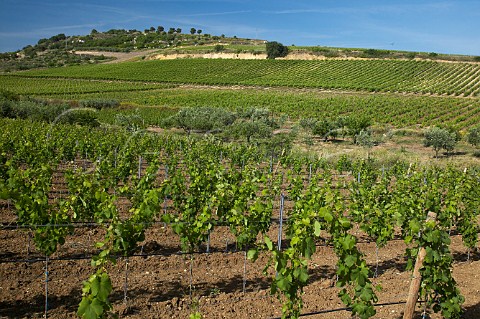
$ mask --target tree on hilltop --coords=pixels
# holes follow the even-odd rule
[[[275,41],[271,41],[273,42],[267,42],[266,45],[267,59],[274,59],[278,57],[283,57],[287,56],[288,52],[288,47],[287,47],[280,43]]]

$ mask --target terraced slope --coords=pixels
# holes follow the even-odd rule
[[[399,92],[404,93],[446,95],[470,97],[480,97],[480,64],[466,63],[450,63],[430,61],[396,60],[342,60],[334,59],[319,61],[291,60],[231,60],[180,59],[176,60],[161,60],[123,63],[114,65],[99,65],[49,69],[17,73],[18,76],[53,77],[84,79],[96,79],[172,83],[184,83],[214,85],[245,85],[332,89],[377,92]]]

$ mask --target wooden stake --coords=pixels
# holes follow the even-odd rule
[[[419,250],[413,272],[411,284],[409,290],[407,302],[405,308],[403,319],[412,319],[414,314],[415,309],[415,305],[418,298],[418,294],[421,283],[422,278],[421,277],[420,270],[423,264],[426,255],[426,251],[424,247],[420,247]],[[426,221],[436,220],[436,213],[432,212],[429,212]]]

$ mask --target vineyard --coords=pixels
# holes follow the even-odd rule
[[[314,88],[376,92],[392,92],[477,97],[480,92],[480,65],[472,63],[446,63],[430,61],[398,60],[343,60],[331,59],[319,61],[285,60],[234,60],[181,59],[175,60],[134,62],[117,65],[101,65],[60,68],[22,72],[21,76],[51,77],[132,81],[216,85],[235,85],[274,86],[304,88]]]
[[[361,318],[401,318],[415,259],[421,249],[426,250],[417,314],[425,313],[434,318],[461,318],[476,318],[479,312],[478,275],[480,269],[478,248],[480,179],[478,168],[425,167],[399,162],[386,166],[373,160],[358,160],[343,156],[336,163],[312,156],[302,156],[277,148],[268,149],[234,143],[226,143],[212,136],[205,138],[99,128],[93,129],[69,125],[2,119],[0,166],[1,229],[0,264],[2,293],[0,315],[8,317],[66,317],[101,318],[113,313],[130,318],[191,317],[287,318],[318,313],[319,318],[345,318],[349,312]],[[435,213],[435,219],[426,221],[429,212]]]
[[[479,318],[480,309],[480,197],[480,126],[480,63],[452,63],[424,60],[378,59],[277,60],[177,59],[43,69],[0,74],[0,300],[0,318],[279,318],[401,318],[412,300],[416,318]],[[418,143],[433,127],[449,136],[452,146]],[[389,148],[394,149],[388,157],[374,156]],[[417,281],[420,293],[408,291]]]
[[[19,94],[43,98],[71,100],[98,99],[114,99],[135,105],[149,125],[161,125],[165,108],[174,110],[185,107],[217,107],[232,110],[248,107],[266,107],[275,114],[285,114],[294,119],[306,117],[327,118],[334,118],[353,114],[369,116],[374,122],[380,125],[388,124],[400,128],[437,125],[444,124],[466,129],[480,122],[480,103],[478,99],[451,97],[403,96],[397,95],[379,94],[318,92],[299,89],[261,89],[253,87],[245,87],[241,89],[226,87],[196,87],[174,84],[139,82],[130,80],[68,79],[28,77],[13,75],[0,75],[0,82],[4,89]],[[99,112],[99,117],[106,123],[113,123],[112,109]],[[114,110],[114,112],[128,112],[128,110]]]

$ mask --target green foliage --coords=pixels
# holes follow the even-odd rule
[[[106,108],[117,108],[120,104],[118,100],[99,99],[96,99],[92,100],[83,100],[79,101],[80,106],[87,108],[93,108],[98,110]]]
[[[338,258],[337,269],[338,281],[337,286],[341,288],[339,295],[342,300],[347,306],[352,308],[352,315],[356,314],[361,318],[369,318],[375,314],[373,303],[377,301],[376,295],[369,279],[369,269],[361,254],[356,247],[356,238],[349,234],[352,225],[343,215],[343,207],[340,195],[331,188],[331,181],[327,176],[323,176],[326,180],[322,187],[318,186],[316,176],[306,191],[302,194],[303,182],[301,176],[292,176],[291,181],[291,195],[295,203],[294,209],[289,215],[287,232],[288,246],[285,250],[277,250],[269,238],[265,237],[265,249],[271,253],[270,260],[264,271],[265,273],[269,266],[273,266],[276,274],[271,285],[271,294],[277,294],[279,298],[283,295],[285,299],[282,309],[282,318],[296,318],[300,316],[303,305],[302,297],[303,289],[308,284],[308,261],[316,250],[315,240],[324,230],[332,236],[331,240]],[[252,249],[248,254],[249,258],[256,259],[258,254]]]
[[[100,126],[95,110],[89,109],[77,109],[73,108],[68,110],[60,115],[56,121],[56,123],[76,124],[84,126],[96,127]]]
[[[340,129],[339,123],[337,121],[333,121],[328,119],[323,119],[321,120],[316,122],[313,127],[312,132],[314,135],[319,135],[323,138],[325,142],[327,141],[328,137],[332,137],[335,138],[338,134],[338,129]]]
[[[444,318],[461,318],[462,309],[460,305],[464,302],[464,298],[461,294],[452,275],[452,268],[453,258],[449,250],[450,240],[448,232],[437,228],[434,222],[429,223],[427,222],[419,242],[420,247],[425,247],[426,251],[426,256],[420,272],[422,276],[422,293],[425,297],[429,306],[433,306],[433,310],[437,312],[441,311]]]
[[[386,50],[366,49],[368,50],[364,50],[362,56],[368,58],[385,58],[391,55],[390,51]]]
[[[168,222],[179,236],[186,251],[195,251],[217,225],[226,225],[235,236],[239,248],[247,250],[248,259],[258,259],[264,251],[269,261],[266,271],[272,275],[272,290],[283,302],[283,317],[295,317],[301,314],[303,290],[309,279],[309,261],[315,252],[317,240],[327,240],[338,256],[337,267],[339,297],[360,319],[374,316],[375,290],[371,283],[369,269],[360,251],[352,228],[358,226],[381,246],[390,239],[396,222],[406,244],[410,247],[408,263],[411,267],[416,253],[422,246],[428,251],[423,270],[422,294],[435,311],[441,311],[445,318],[459,318],[463,299],[451,274],[453,258],[448,249],[449,243],[448,231],[453,228],[460,233],[466,247],[472,249],[478,245],[479,182],[477,172],[470,168],[460,171],[451,167],[436,167],[420,168],[413,164],[398,163],[381,171],[374,160],[355,161],[345,156],[331,166],[323,159],[279,152],[274,155],[248,145],[225,143],[216,138],[202,139],[167,135],[131,134],[123,130],[107,131],[60,124],[52,126],[41,122],[0,119],[3,130],[0,139],[0,198],[12,200],[19,223],[28,227],[39,250],[48,255],[53,253],[69,233],[72,222],[92,221],[105,225],[105,237],[94,246],[102,251],[91,259],[96,272],[85,284],[78,315],[87,318],[101,318],[110,315],[111,307],[108,298],[112,291],[105,264],[113,261],[113,256],[130,256],[145,238],[145,232],[151,223],[160,220],[161,205],[168,202],[173,208],[162,215],[162,221]],[[289,206],[284,247],[279,252],[270,238],[265,236],[270,230],[273,206],[280,189],[285,190],[294,206]],[[88,170],[78,169],[65,172],[68,192],[64,199],[55,202],[50,199],[53,172],[58,170],[57,163],[79,157],[95,166]],[[353,176],[361,175],[348,189],[338,187],[342,177],[333,170],[333,166],[339,171],[351,171]],[[247,121],[269,120],[268,112],[248,110],[240,120]],[[119,215],[118,198],[128,198],[130,210]],[[430,211],[437,212],[437,223],[425,222],[425,214]],[[165,169],[163,181],[159,181],[160,160]],[[141,169],[142,176],[138,176],[138,162],[148,164]],[[259,235],[264,237],[264,243],[254,246]],[[334,183],[330,173],[336,174]],[[307,183],[306,172],[310,173]]]
[[[367,130],[362,130],[357,136],[357,143],[362,146],[366,148],[370,148],[374,146],[375,144],[371,131]]]
[[[30,119],[35,121],[39,121],[52,122],[60,115],[67,110],[68,110],[69,106],[65,104],[57,103],[49,103],[45,101],[31,99],[23,100],[9,104],[11,105],[11,114],[13,114],[13,117],[23,119]]]
[[[367,233],[376,243],[378,247],[384,247],[389,240],[393,239],[395,222],[394,217],[394,211],[392,208],[392,195],[389,189],[390,179],[387,175],[380,182],[373,184],[366,182],[353,182],[351,188],[352,199],[350,204],[351,214],[355,221],[359,224],[361,229]]]
[[[8,90],[2,89],[0,89],[0,100],[16,101],[20,100],[20,96],[17,94]]]
[[[267,178],[273,178],[270,176],[267,177],[262,171],[247,166],[240,172],[232,172],[228,183],[223,183],[221,192],[223,204],[220,206],[219,215],[229,223],[231,232],[236,236],[238,249],[246,249],[252,247],[257,238],[258,234],[266,234],[270,226],[273,207],[273,200],[278,189],[276,185],[270,189],[265,189],[261,191],[259,186],[267,182]]]
[[[302,118],[299,120],[299,124],[303,129],[311,131],[315,128],[315,126],[318,121],[317,119],[313,118]]]
[[[469,129],[467,136],[467,142],[469,143],[473,146],[480,146],[480,126],[479,126]]]
[[[24,56],[15,54],[10,59],[0,59],[0,70],[5,71],[14,71],[34,69],[39,68],[68,66],[86,64],[90,64],[102,62],[108,59],[103,56],[85,55],[78,55],[65,50],[63,44],[63,47],[57,44],[48,50],[42,44],[36,46],[37,48],[29,47],[31,48],[24,48]],[[37,52],[41,52],[41,54],[37,54]]]
[[[186,108],[182,109],[175,115],[165,120],[165,123],[172,126],[184,129],[185,131],[190,133],[193,130],[208,131],[217,130],[221,131],[234,122],[236,117],[233,113],[221,108],[203,107],[194,107],[190,108]]]
[[[66,214],[67,208],[64,201],[60,200],[55,203],[50,203],[48,197],[51,188],[52,168],[46,164],[42,164],[35,167],[23,169],[18,169],[14,166],[14,162],[11,160],[6,163],[8,177],[2,191],[2,196],[6,199],[11,199],[15,206],[18,222],[23,225],[28,226],[34,233],[34,241],[37,249],[47,256],[51,255],[57,250],[58,246],[64,244],[65,238],[70,231],[70,217]]]
[[[226,135],[236,137],[245,137],[248,144],[251,142],[252,138],[267,138],[271,136],[273,129],[264,122],[262,121],[249,121],[241,120],[234,123],[229,129],[226,133]]]
[[[366,130],[372,124],[371,122],[371,118],[367,116],[348,116],[345,121],[348,132],[348,133],[353,139],[353,143],[356,144],[358,136],[361,132]]]
[[[88,279],[89,280],[83,282],[82,294],[83,296],[77,312],[78,316],[84,319],[99,319],[108,317],[108,311],[112,309],[112,306],[109,301],[108,298],[112,290],[112,284],[109,275],[103,270],[99,270]]]
[[[189,319],[202,319],[203,317],[201,313],[197,311],[198,312],[195,312],[191,314],[190,313]]]
[[[260,139],[271,137],[274,129],[279,127],[279,126],[275,118],[273,118],[268,110],[256,108],[248,108],[243,110],[239,109],[237,115],[238,119],[233,124],[225,133],[226,136],[241,137],[246,137],[247,143],[251,142],[252,137]]]
[[[266,43],[266,47],[267,59],[274,59],[278,57],[284,57],[288,55],[288,47],[287,47],[280,43],[275,41],[271,41],[273,42],[268,42]]]
[[[134,113],[130,114],[125,114],[119,113],[115,115],[115,123],[125,128],[126,130],[135,132],[145,128],[146,127],[145,122],[143,118],[140,114],[137,108]]]
[[[0,117],[9,118],[13,118],[15,117],[14,112],[14,102],[4,98],[0,98]]]
[[[26,119],[30,119],[36,121],[41,121],[58,123],[75,124],[93,127],[100,126],[94,109],[72,108],[63,102],[29,98],[15,99],[11,100],[3,98],[0,98],[0,115],[4,117]]]
[[[182,215],[164,215],[163,218],[165,222],[173,222],[173,230],[180,236],[183,249],[188,252],[193,252],[198,245],[206,240],[208,236],[215,224],[213,218],[215,210],[217,198],[216,193],[224,174],[212,159],[200,159],[199,163],[193,163],[183,172],[179,171],[164,182],[163,191],[165,195],[173,196],[175,208]],[[187,175],[190,180],[190,184],[186,186]]]
[[[435,152],[435,157],[438,158],[438,153],[442,148],[448,152],[453,150],[456,144],[456,138],[455,134],[449,132],[448,130],[437,127],[433,127],[424,133],[424,146],[433,148]]]
[[[221,52],[225,50],[225,47],[223,45],[217,44],[216,46],[215,44],[214,51],[217,52]]]

